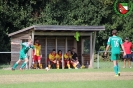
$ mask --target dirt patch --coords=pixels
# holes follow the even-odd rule
[[[57,81],[55,82],[60,81],[83,81],[81,80],[85,81],[86,79],[86,81],[90,80],[88,81],[99,80],[133,80],[133,72],[122,72],[120,77],[114,77],[114,73],[112,72],[85,72],[83,73],[62,73],[64,74],[60,73],[56,73],[52,74],[54,73],[48,74],[32,74],[16,75],[1,75],[0,78],[0,84],[4,84],[17,83],[32,82],[52,82]]]

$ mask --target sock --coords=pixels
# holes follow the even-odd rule
[[[118,74],[118,70],[117,66],[114,66],[114,71],[117,76]]]
[[[118,64],[117,65],[117,71],[120,72],[120,68]]]
[[[48,66],[49,70],[51,67],[50,63]]]
[[[59,64],[58,65],[57,63],[56,68],[59,69]]]
[[[35,68],[36,70],[37,64],[32,65],[34,66],[34,70]]]
[[[76,68],[76,64],[73,64],[73,67]]]
[[[26,63],[25,61],[21,66],[22,69],[25,67]]]
[[[70,69],[70,64],[67,64],[68,69]]]
[[[15,63],[12,68],[15,69],[16,69],[16,68],[18,65],[18,63]]]
[[[42,64],[39,64],[40,69],[42,69]]]

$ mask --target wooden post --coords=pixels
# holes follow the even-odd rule
[[[92,68],[93,67],[92,63],[93,65],[92,60],[92,34],[91,32],[90,39],[90,63],[89,68]]]
[[[57,36],[55,40],[55,44],[56,54],[57,52]]]
[[[81,57],[82,61],[82,65],[84,65],[84,59],[83,55],[84,51],[84,40],[85,39],[81,38],[81,55],[82,59]]]
[[[90,47],[91,51],[90,52],[90,68],[93,68],[94,66],[94,58],[95,46],[96,34],[96,32],[94,32],[94,35],[92,39],[92,34],[90,40],[91,40],[90,43],[91,44]],[[93,40],[93,41],[92,42],[92,40]]]
[[[68,47],[67,42],[67,36],[65,39],[65,54],[68,50],[68,48],[67,45]]]
[[[94,67],[94,57],[95,51],[95,47],[96,35],[96,30],[94,33],[92,45],[93,45],[92,48],[92,67]]]
[[[45,64],[46,68],[48,66],[47,59],[48,59],[47,52],[47,36],[45,39],[45,60],[46,66]]]
[[[62,69],[64,69],[64,54],[62,52]]]
[[[30,53],[29,62],[29,70],[32,64],[32,49],[30,49]],[[34,44],[34,30],[32,30],[32,36],[31,34],[32,41],[33,46]]]
[[[67,51],[68,50],[67,47],[68,49],[67,44],[67,36],[65,39],[65,51],[66,52],[62,53],[62,69],[64,69],[64,55]]]

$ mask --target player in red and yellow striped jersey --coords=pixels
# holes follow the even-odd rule
[[[57,55],[55,50],[54,48],[50,54],[49,53],[48,64],[48,68],[50,69],[52,64],[56,64]]]
[[[56,66],[58,70],[60,67],[60,66],[62,59],[62,52],[63,51],[59,50],[57,56],[57,62]]]
[[[72,69],[70,68],[71,58],[72,60],[71,50],[67,50],[69,51],[65,54],[64,55],[64,62],[65,66],[69,67],[68,68],[68,69]]]
[[[33,59],[34,65],[34,69],[38,68],[37,67],[37,61],[39,64],[39,68],[42,69],[41,58],[42,58],[41,49],[41,45],[39,44],[39,40],[36,40],[34,45],[34,49],[35,48],[33,52],[34,54]]]

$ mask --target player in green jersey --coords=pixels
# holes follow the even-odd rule
[[[113,30],[112,33],[113,36],[111,37],[109,37],[107,44],[106,50],[104,54],[106,56],[108,50],[111,45],[111,60],[113,61],[115,74],[117,74],[114,76],[120,76],[120,68],[118,64],[118,59],[120,54],[121,48],[122,47],[123,52],[124,50],[124,55],[126,55],[122,41],[122,39],[120,37],[116,36],[117,32],[117,30]]]
[[[32,41],[33,40],[29,39],[28,42],[20,43],[22,44],[18,43],[11,42],[11,44],[17,45],[21,45],[22,47],[22,49],[20,51],[19,59],[14,65],[12,68],[12,70],[15,70],[19,63],[23,60],[24,60],[24,63],[21,65],[20,70],[22,70],[24,68],[28,61],[27,53],[30,48],[34,49],[34,46],[32,45]]]

